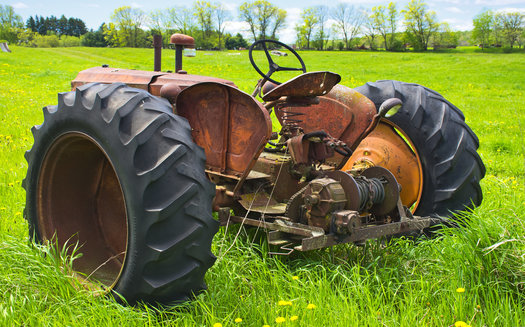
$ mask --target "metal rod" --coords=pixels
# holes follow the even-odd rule
[[[183,52],[184,46],[182,45],[177,45],[179,44],[175,45],[175,71],[176,73],[182,70],[182,62]]]
[[[154,35],[153,37],[154,57],[154,71],[158,72],[161,71],[161,63],[162,43],[162,36],[160,35]]]

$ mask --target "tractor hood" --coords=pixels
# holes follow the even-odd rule
[[[175,73],[170,73],[113,68],[105,66],[100,67],[94,67],[81,71],[71,83],[72,90],[76,89],[78,86],[92,82],[96,82],[109,84],[119,82],[121,82],[133,87],[145,90],[154,95],[160,95],[160,91],[161,87],[167,84],[175,84],[182,90],[192,85],[203,82],[213,82],[230,85],[236,87],[234,83],[230,81],[222,79],[204,76]]]

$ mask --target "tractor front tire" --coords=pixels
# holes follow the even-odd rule
[[[205,152],[193,142],[189,124],[184,118],[174,115],[170,104],[164,99],[153,96],[146,91],[129,87],[121,83],[110,84],[88,84],[58,95],[58,105],[45,107],[43,125],[33,127],[34,145],[26,154],[28,169],[23,185],[26,191],[26,206],[24,214],[29,224],[30,236],[37,242],[50,242],[60,248],[77,244],[82,257],[74,260],[72,268],[92,286],[101,287],[106,293],[129,302],[170,303],[188,300],[205,287],[204,276],[216,259],[211,252],[211,242],[218,229],[218,222],[213,219],[211,207],[214,188],[204,172]]]
[[[484,177],[485,167],[477,151],[479,144],[478,139],[472,130],[467,126],[463,113],[455,106],[438,93],[421,85],[389,80],[374,81],[355,89],[360,93],[371,99],[378,109],[382,102],[390,98],[400,98],[403,102],[401,109],[395,114],[387,119],[392,122],[404,132],[413,144],[420,158],[423,175],[423,186],[418,204],[414,213],[420,216],[431,216],[445,218],[452,218],[454,213],[480,205],[482,200],[482,191],[480,187],[480,180]]]

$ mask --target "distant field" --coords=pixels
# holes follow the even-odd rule
[[[12,53],[0,53],[0,290],[0,325],[79,325],[151,325],[212,326],[218,322],[225,326],[237,325],[233,319],[240,317],[244,326],[275,326],[277,317],[285,317],[284,326],[451,326],[457,321],[464,321],[472,326],[523,326],[525,320],[525,53],[504,54],[480,53],[473,50],[441,53],[328,52],[300,51],[309,71],[328,70],[341,74],[344,86],[357,87],[371,80],[390,79],[419,83],[439,92],[463,111],[467,122],[480,139],[479,152],[488,170],[482,182],[484,201],[481,207],[466,215],[470,220],[468,228],[445,230],[442,236],[416,243],[400,239],[385,247],[375,241],[368,242],[366,247],[343,246],[289,257],[269,257],[264,240],[250,243],[253,236],[242,233],[230,251],[225,251],[234,242],[236,229],[219,232],[214,241],[214,252],[220,258],[207,275],[208,290],[191,303],[161,310],[143,307],[130,308],[119,305],[103,297],[94,297],[63,271],[64,263],[46,254],[50,249],[31,246],[28,242],[27,225],[23,218],[25,193],[20,185],[28,167],[23,155],[32,145],[31,126],[43,122],[42,107],[57,102],[57,93],[69,90],[71,81],[80,70],[103,64],[113,67],[149,70],[153,65],[153,49],[70,48],[34,49],[11,46]],[[195,58],[184,58],[184,69],[190,73],[218,77],[234,81],[242,90],[251,93],[259,76],[250,65],[246,51],[199,52]],[[174,51],[163,52],[163,70],[174,69]],[[290,301],[292,305],[279,305],[279,301]],[[456,292],[457,288],[465,288],[465,293]]]

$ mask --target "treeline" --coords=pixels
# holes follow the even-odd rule
[[[31,15],[28,19],[26,23],[26,28],[30,29],[32,32],[36,32],[42,35],[55,34],[59,36],[64,35],[80,37],[82,35],[88,32],[85,24],[81,19],[75,18],[66,18],[63,14],[59,19],[54,16],[47,17],[35,16],[34,19]]]
[[[218,2],[194,1],[191,6],[177,6],[149,12],[127,6],[114,9],[109,23],[104,23],[96,30],[88,30],[80,18],[32,16],[24,23],[11,6],[0,5],[0,39],[26,46],[74,46],[113,47],[152,47],[153,34],[163,34],[164,45],[168,46],[171,33],[181,33],[193,36],[198,49],[233,49],[246,48],[248,43],[239,32],[235,36],[225,32],[228,23],[233,21],[242,22],[251,40],[266,39],[278,39],[278,35],[286,26],[287,12],[266,0],[256,0],[242,3],[234,13]],[[436,13],[430,10],[423,0],[412,0],[402,9],[394,2],[366,9],[345,3],[340,3],[332,7],[324,6],[308,7],[301,12],[300,21],[294,26],[296,33],[295,46],[300,49],[335,50],[368,49],[383,49],[389,51],[403,51],[410,49],[425,51],[429,49],[453,48],[459,45],[478,45],[483,48],[524,46],[525,41],[524,14],[518,12],[508,13],[483,12],[473,19],[474,30],[465,32],[453,31],[447,23],[438,21]]]
[[[472,34],[473,37],[478,43],[481,48],[492,47],[510,46],[511,49],[516,44],[521,47],[525,41],[525,32],[523,27],[524,15],[518,12],[498,13],[488,10],[486,10],[474,18],[473,21],[474,28]]]
[[[382,48],[388,51],[403,51],[409,48],[419,51],[426,51],[430,46],[434,49],[447,48],[453,48],[459,45],[473,44],[507,46],[511,48],[515,45],[523,46],[525,42],[524,15],[517,12],[496,14],[490,11],[486,11],[475,18],[473,22],[475,27],[473,31],[465,32],[453,31],[446,22],[439,22],[435,11],[430,11],[424,1],[412,0],[403,8],[398,8],[395,2],[377,6],[367,9],[359,8],[345,3],[341,3],[334,7],[319,6],[306,8],[301,13],[301,20],[295,27],[297,34],[296,46],[303,49],[361,49],[365,48],[374,49]],[[329,21],[335,22],[328,26]]]

